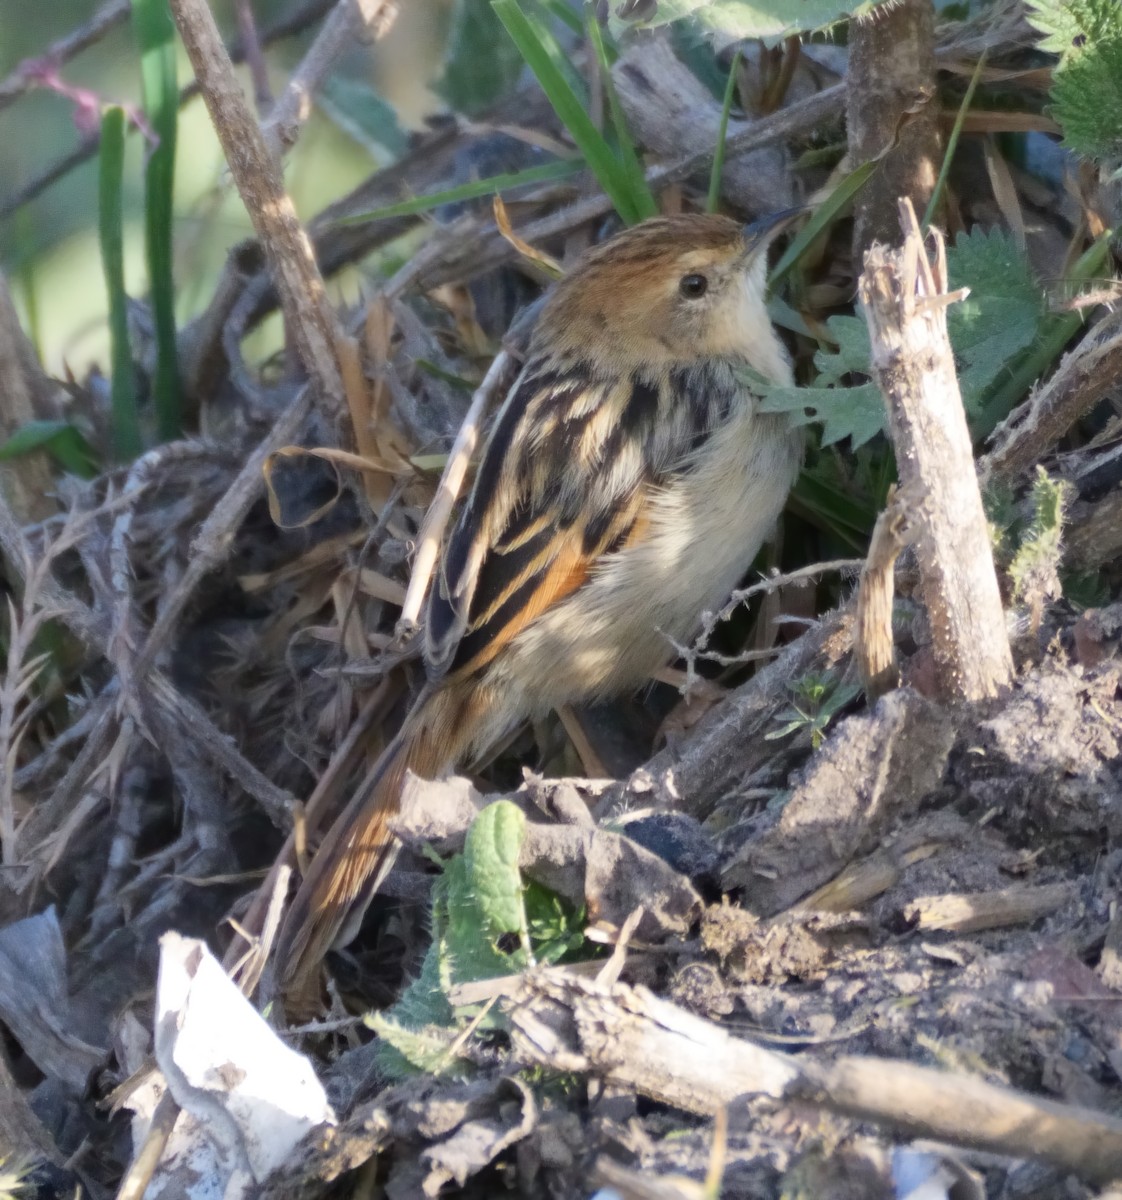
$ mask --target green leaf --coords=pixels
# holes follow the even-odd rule
[[[819,374],[815,387],[790,387],[756,383],[763,393],[761,412],[787,412],[795,425],[823,422],[822,445],[828,446],[849,438],[854,448],[864,444],[885,428],[886,417],[883,399],[877,386],[872,381],[851,386],[841,386],[842,380],[852,374],[869,375],[871,351],[867,327],[864,321],[854,316],[838,315],[828,319],[827,329],[837,346],[836,350],[819,350],[814,357]]]
[[[772,44],[793,33],[819,29],[847,16],[863,16],[885,0],[642,0],[634,4],[613,5],[612,30],[618,37],[629,27],[651,28],[688,17],[705,32],[733,39],[761,38]]]
[[[30,421],[16,429],[6,442],[0,445],[0,461],[6,461],[37,450],[46,450],[68,471],[82,478],[93,478],[98,472],[99,468],[94,450],[76,427],[62,420]]]
[[[1071,485],[1060,479],[1052,480],[1042,466],[1038,465],[1031,493],[1032,517],[1008,570],[1008,574],[1014,585],[1014,600],[1038,605],[1048,596],[1054,596],[1061,590],[1057,573],[1061,557],[1061,542],[1065,503],[1072,490]]]
[[[99,153],[99,242],[108,298],[111,364],[110,394],[114,451],[121,460],[132,460],[143,451],[128,327],[128,299],[124,282],[122,185],[125,144],[125,112],[119,106],[110,106],[103,112]]]
[[[435,89],[455,111],[470,116],[480,113],[516,82],[523,68],[523,62],[516,46],[504,35],[502,25],[491,7],[490,0],[456,0],[453,9],[443,73]]]
[[[132,0],[132,18],[141,56],[141,77],[145,116],[158,143],[148,151],[145,169],[145,243],[156,345],[156,367],[153,384],[157,431],[162,440],[174,440],[182,435],[182,402],[178,368],[173,267],[174,180],[179,102],[176,57],[175,26],[166,0]]]
[[[474,821],[465,843],[464,858],[476,913],[475,935],[496,937],[506,933],[524,934],[526,927],[522,896],[522,882],[518,867],[518,857],[525,831],[525,818],[521,810],[509,801],[497,801],[484,809]]]
[[[1053,114],[1063,128],[1065,146],[1086,157],[1116,164],[1122,157],[1122,31],[1113,37],[1088,46],[1085,52],[1071,58],[1055,71],[1052,92]]]
[[[1063,128],[1065,146],[1089,158],[1116,162],[1122,158],[1122,9],[1117,0],[1028,0],[1028,21],[1044,34],[1039,47],[1061,56],[1053,77],[1053,114]]]
[[[974,436],[984,436],[1007,411],[996,412],[994,394],[1007,404],[1001,386],[1012,377],[1015,365],[1040,336],[1045,315],[1042,291],[1033,279],[1026,256],[1005,231],[977,231],[961,236],[947,254],[950,288],[970,288],[967,299],[948,308],[948,331],[957,362],[963,402]],[[855,449],[885,428],[885,413],[878,387],[872,382],[845,385],[843,381],[852,376],[871,377],[871,351],[866,323],[858,317],[841,315],[829,318],[827,329],[838,349],[819,350],[814,357],[819,376],[812,387],[781,387],[757,381],[763,395],[762,412],[787,412],[796,424],[823,423],[823,447],[849,438]]]
[[[1045,313],[1042,291],[1033,278],[1027,258],[1007,232],[997,229],[960,235],[947,254],[949,285],[952,290],[967,286],[971,293],[965,300],[948,308],[948,330],[959,367],[959,381],[966,413],[976,434],[984,421],[987,396],[991,387],[1007,376],[1014,360],[1036,341]]]
[[[621,162],[628,181],[629,196],[641,220],[658,214],[658,206],[648,186],[637,148],[631,135],[612,75],[612,61],[594,7],[589,4],[586,8],[587,37],[599,64],[604,90],[607,97]]]
[[[1079,52],[1089,42],[1096,42],[1117,33],[1120,20],[1117,0],[1027,0],[1027,18],[1030,24],[1045,35],[1038,44],[1041,49],[1063,56]]]
[[[399,122],[395,109],[378,95],[365,80],[348,78],[337,73],[328,77],[317,96],[317,104],[334,124],[359,144],[368,147],[371,143],[394,158],[404,153],[408,145],[408,137]]]
[[[738,48],[735,53],[730,66],[728,77],[722,98],[722,106],[715,151],[711,171],[705,212],[714,213],[718,211],[722,173],[724,164],[727,130],[732,104],[736,90],[737,77],[743,52]]]
[[[417,1073],[432,1075],[466,1075],[471,1069],[471,1062],[451,1052],[457,1033],[454,1029],[432,1025],[412,1027],[390,1015],[371,1011],[363,1022],[381,1038],[378,1057],[383,1070],[393,1078],[404,1078]]]
[[[822,446],[828,446],[849,438],[854,449],[881,433],[885,426],[884,401],[876,385],[870,382],[858,386],[837,388],[825,387],[786,388],[770,387],[760,407],[762,412],[789,413],[797,426],[820,421],[823,425]]]

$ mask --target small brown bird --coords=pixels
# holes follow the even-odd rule
[[[765,308],[766,246],[798,214],[787,212],[745,228],[722,216],[686,215],[651,219],[591,249],[554,288],[533,334],[525,365],[497,414],[468,500],[448,541],[428,605],[424,644],[428,680],[401,729],[322,842],[287,916],[276,954],[285,993],[306,996],[315,985],[320,961],[376,890],[394,857],[389,825],[407,769],[432,779],[479,755],[525,718],[563,704],[609,696],[637,688],[672,657],[671,641],[689,637],[702,613],[724,601],[772,530],[800,466],[802,441],[783,416],[761,414],[742,368],[779,383],[792,382],[789,359]]]

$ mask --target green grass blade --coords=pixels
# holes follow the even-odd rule
[[[834,534],[840,541],[861,553],[865,551],[877,514],[870,504],[846,494],[817,476],[813,471],[803,470],[790,494],[789,504],[792,511]]]
[[[581,102],[554,63],[516,0],[492,0],[492,6],[538,81],[558,116],[572,137],[598,181],[624,221],[632,225],[642,218],[632,198],[632,182],[627,171],[593,123]]]
[[[986,53],[984,50],[979,58],[950,134],[938,177],[927,206],[921,224],[921,231],[926,232],[936,212],[944,190],[961,132],[986,60]]]
[[[122,184],[125,146],[125,114],[122,108],[113,105],[105,110],[102,118],[99,157],[99,241],[107,291],[111,348],[111,404],[113,447],[118,459],[129,460],[139,456],[143,449],[127,320],[128,302],[124,281]]]
[[[876,159],[862,164],[843,179],[814,212],[809,221],[792,241],[773,269],[769,279],[769,288],[774,289],[799,261],[813,242],[845,209],[878,166]]]
[[[739,48],[733,58],[723,97],[722,108],[717,140],[711,172],[706,205],[706,212],[716,213],[719,201],[721,182],[725,157],[725,143],[732,102],[736,92],[736,80],[742,53]]]
[[[145,173],[145,225],[146,251],[157,354],[153,391],[158,435],[161,440],[174,440],[182,435],[182,403],[178,368],[173,267],[174,182],[179,102],[176,59],[175,28],[166,0],[132,0],[133,23],[141,58],[141,78],[145,115],[159,142],[149,153]]]
[[[584,33],[579,14],[565,4],[558,6],[542,2],[529,4],[523,4],[521,10],[557,69],[564,77],[575,94],[586,107],[588,100],[587,83],[560,45],[550,26],[549,15],[560,17],[562,9],[569,14],[564,23],[580,36]]]
[[[636,211],[643,219],[656,215],[659,209],[647,184],[643,167],[628,127],[611,72],[611,62],[594,8],[589,5],[586,9],[587,36],[597,58],[603,80],[616,137],[620,150],[620,158],[628,179],[631,200]]]
[[[447,204],[457,203],[489,195],[505,193],[523,187],[561,179],[580,173],[585,167],[583,160],[577,158],[557,161],[515,172],[493,176],[362,213],[349,215],[338,220],[337,224],[346,225],[423,213]]]

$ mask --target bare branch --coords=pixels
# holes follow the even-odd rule
[[[282,173],[247,105],[206,0],[170,0],[173,13],[237,187],[267,255],[289,327],[289,333],[327,415],[336,421],[343,417],[345,399],[335,347],[340,331],[307,237],[284,185]]]
[[[280,157],[294,145],[312,110],[312,98],[337,61],[357,41],[379,40],[388,31],[397,15],[397,0],[338,0],[312,45],[290,78],[287,86],[263,124],[264,137],[271,151]]]

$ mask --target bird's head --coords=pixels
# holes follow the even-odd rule
[[[591,358],[612,368],[627,369],[642,364],[655,366],[718,357],[760,358],[754,350],[773,351],[777,343],[765,305],[768,245],[802,210],[793,210],[744,226],[724,216],[694,214],[652,218],[618,234],[587,252],[556,286],[543,311],[536,335],[562,354]]]

